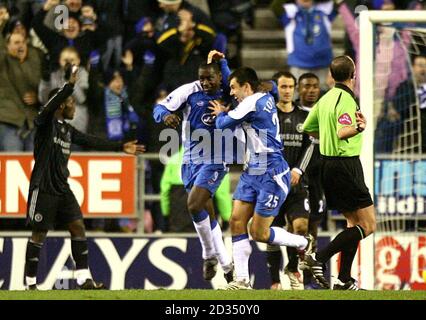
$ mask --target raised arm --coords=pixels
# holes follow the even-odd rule
[[[63,85],[63,87],[52,97],[49,100],[39,113],[35,119],[34,122],[36,126],[41,126],[49,122],[53,117],[55,112],[66,99],[72,94],[74,90],[74,86],[77,80],[77,75],[78,69],[75,65],[71,69],[71,73],[69,81]]]

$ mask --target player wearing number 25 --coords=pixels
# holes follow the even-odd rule
[[[248,263],[251,252],[251,247],[248,235],[248,221],[253,217],[250,232],[253,240],[276,245],[288,245],[303,250],[308,247],[310,242],[305,237],[289,233],[282,228],[270,226],[287,196],[290,188],[290,172],[289,167],[282,154],[283,145],[281,141],[277,111],[273,96],[268,93],[259,92],[260,86],[256,72],[252,69],[244,67],[236,70],[229,76],[231,94],[239,103],[237,107],[229,112],[227,108],[214,101],[211,102],[213,114],[217,115],[216,124],[217,129],[234,128],[240,124],[245,132],[249,160],[246,169],[242,174],[234,195],[233,211],[230,222],[233,246],[233,255],[236,280],[228,284],[227,289],[233,290],[244,289],[250,289]]]

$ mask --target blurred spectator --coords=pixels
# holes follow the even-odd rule
[[[74,47],[66,47],[61,51],[59,61],[60,69],[50,73],[50,77],[41,81],[38,92],[39,98],[42,104],[47,103],[50,91],[56,88],[62,87],[65,82],[65,71],[67,63],[68,64],[79,66],[77,82],[74,86],[74,91],[72,95],[74,97],[76,110],[74,118],[69,123],[81,132],[88,133],[89,115],[88,107],[86,103],[87,97],[87,91],[89,86],[88,77],[88,72],[81,65],[79,54]]]
[[[420,111],[420,120],[422,148],[422,152],[426,154],[426,55],[421,55],[419,56],[414,56],[413,59],[412,68],[413,76],[409,78],[405,81],[397,88],[394,100],[394,105],[395,109],[398,114],[399,122],[401,127],[399,131],[402,131],[403,125],[405,121],[412,121],[414,120],[409,118],[417,116],[417,111],[412,111],[413,108],[417,108],[417,100]],[[410,126],[414,126],[413,122]]]
[[[160,9],[156,0],[122,0],[123,9],[124,31],[124,37],[123,42],[126,43],[136,36],[135,26],[142,17],[149,17],[152,21],[156,21],[157,18],[162,14],[162,10]]]
[[[3,34],[10,17],[8,9],[5,5],[0,3],[0,50],[4,49],[5,43]]]
[[[33,121],[37,113],[39,105],[37,97],[38,85],[41,79],[41,66],[42,62],[41,53],[37,50],[28,46],[25,38],[19,32],[6,36],[6,52],[0,47],[0,150],[5,151],[32,151],[33,147],[34,127]]]
[[[241,64],[241,58],[240,53],[242,45],[242,23],[243,19],[249,26],[253,27],[254,20],[253,16],[254,8],[252,1],[248,0],[241,0],[221,1],[209,0],[208,2],[211,14],[211,18],[217,31],[226,36],[227,42],[226,55],[230,68],[238,68]],[[215,48],[221,52],[225,52],[223,49]]]
[[[179,152],[173,155],[165,167],[161,180],[161,209],[164,216],[168,221],[168,231],[173,232],[194,232],[193,222],[187,209],[187,193],[185,190],[181,177],[181,169],[183,157],[183,148],[181,147]],[[216,211],[221,218],[223,222],[227,223],[230,219],[232,208],[232,202],[230,189],[230,179],[228,173],[224,178],[216,192],[214,198],[217,209]]]
[[[58,66],[60,52],[66,47],[72,46],[76,48],[79,54],[81,60],[81,64],[85,66],[88,61],[89,55],[98,45],[99,38],[97,32],[93,30],[93,26],[82,26],[80,20],[79,14],[69,13],[69,17],[67,21],[65,21],[64,26],[68,23],[68,28],[64,28],[61,33],[57,33],[44,25],[43,21],[50,7],[45,5],[42,10],[40,10],[33,20],[33,27],[36,33],[48,50],[50,58],[51,66],[52,70],[55,70]],[[46,3],[50,3],[50,0]]]
[[[126,44],[124,49],[125,53],[123,57],[123,62],[130,59],[132,62],[131,67],[136,75],[136,79],[129,88],[129,93],[131,101],[137,111],[141,116],[144,112],[142,106],[152,104],[155,98],[153,94],[161,81],[162,70],[164,65],[164,58],[160,56],[159,48],[156,43],[155,39],[154,26],[150,17],[142,17],[135,26],[136,37]],[[152,119],[147,113],[146,119]]]
[[[203,11],[197,7],[192,5],[184,0],[157,0],[160,8],[165,13],[157,19],[156,28],[160,34],[160,35],[166,31],[172,28],[177,28],[183,19],[190,15],[195,24],[197,24],[213,29],[213,24],[208,15]]]
[[[315,4],[313,0],[296,0],[296,4],[287,3],[281,7],[277,6],[276,2],[280,3],[283,1],[277,0],[270,5],[276,15],[281,21],[286,33],[286,46],[288,53],[288,58],[287,63],[290,67],[290,72],[298,78],[304,73],[315,73],[319,78],[322,89],[326,87],[326,80],[329,66],[333,57],[331,38],[331,24],[336,16],[336,11],[334,10],[333,1]]]
[[[117,70],[111,70],[106,72],[105,81],[106,86],[104,91],[105,129],[108,140],[116,141],[137,140],[142,140],[142,126],[138,115],[130,104],[127,91],[122,74]]]
[[[105,70],[112,68],[116,69],[120,67],[121,61],[123,41],[124,25],[122,11],[122,1],[98,0],[92,0],[91,2],[98,13],[97,19],[105,44],[106,42],[105,50],[102,54],[102,64]],[[84,12],[84,6],[82,10]]]
[[[45,17],[43,21],[45,26],[49,28],[54,31],[60,31],[55,26],[56,19],[59,17],[60,19],[62,18],[58,16],[64,13],[62,12],[55,12],[55,8],[62,3],[68,10],[70,14],[77,17],[80,16],[83,3],[83,0],[63,0],[65,1],[57,0],[45,0],[43,5],[40,10],[46,10],[47,12]]]
[[[213,43],[216,35],[213,29],[201,24],[196,24],[191,13],[188,11],[184,10],[180,12],[180,23],[178,28],[172,28],[160,36],[157,41],[160,48],[165,54],[167,58],[163,71],[163,86],[167,91],[171,91],[183,84],[194,81],[198,78],[198,68],[201,62],[204,62],[213,46]]]

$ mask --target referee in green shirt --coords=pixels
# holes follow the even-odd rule
[[[319,137],[320,145],[320,152],[323,160],[322,179],[328,208],[337,210],[343,214],[347,221],[347,228],[336,236],[330,244],[322,250],[305,257],[304,266],[310,270],[317,281],[323,288],[329,288],[330,286],[323,273],[325,263],[336,253],[341,252],[341,259],[339,276],[332,289],[339,290],[360,290],[351,276],[351,266],[356,253],[359,241],[375,231],[376,222],[373,202],[365,182],[361,163],[359,159],[362,143],[362,133],[366,126],[366,120],[362,114],[353,92],[355,76],[355,65],[352,59],[347,56],[335,57],[330,66],[330,72],[336,83],[335,87],[327,92],[317,103],[310,112],[303,126],[304,130],[315,137]]]

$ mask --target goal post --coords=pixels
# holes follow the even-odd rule
[[[374,24],[383,23],[399,22],[426,23],[426,11],[409,11],[403,10],[387,11],[373,10],[375,11],[365,10],[360,13],[360,81],[360,103],[363,113],[367,120],[367,127],[364,133],[364,139],[363,148],[360,157],[363,167],[365,176],[365,180],[370,192],[374,192],[374,119],[374,111],[373,106],[375,105],[374,94],[374,60]]]
[[[418,178],[420,172],[426,173],[426,156],[421,154],[422,150],[420,122],[421,116],[417,83],[411,64],[414,55],[413,48],[421,47],[422,56],[426,51],[426,30],[417,28],[426,26],[426,11],[397,10],[393,11],[375,11],[365,10],[360,13],[360,44],[359,61],[360,103],[361,109],[367,120],[367,127],[363,134],[364,142],[360,157],[363,167],[366,183],[375,201],[378,228],[375,236],[369,239],[373,246],[374,263],[366,262],[368,267],[362,269],[365,289],[413,289],[426,288],[426,284],[420,282],[419,273],[421,268],[426,269],[426,256],[422,257],[426,241],[426,237],[419,232],[419,219],[426,220],[425,204],[426,195],[418,196],[419,190],[423,189],[426,181]],[[394,78],[392,72],[385,67],[394,68],[395,59],[399,59],[396,64],[404,66],[399,84],[411,83],[412,87],[402,90],[402,100],[405,108],[404,115],[393,119],[393,127],[389,126],[382,130],[378,125],[389,108],[395,110],[396,100],[401,92],[387,87]],[[384,39],[378,37],[389,31],[392,46],[377,49],[377,44]],[[376,144],[386,143],[387,152],[379,151]],[[405,54],[396,55],[393,50],[398,45]],[[426,89],[426,81],[420,84]],[[417,43],[417,36],[422,40]],[[386,138],[390,132],[392,137]],[[371,277],[364,274],[370,273]]]

